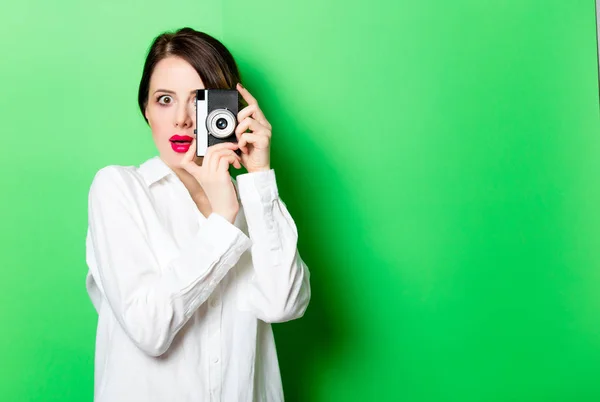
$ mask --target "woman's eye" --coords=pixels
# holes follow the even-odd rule
[[[172,103],[172,99],[171,96],[165,95],[163,95],[158,98],[158,103],[163,104],[168,104]]]

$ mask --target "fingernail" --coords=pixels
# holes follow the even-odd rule
[[[243,85],[239,82],[238,81],[238,85],[243,89],[244,89]]]

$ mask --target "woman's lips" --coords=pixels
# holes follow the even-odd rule
[[[169,140],[171,144],[171,146],[174,151],[178,153],[186,153],[191,145],[192,139],[194,138],[189,136],[173,135]]]

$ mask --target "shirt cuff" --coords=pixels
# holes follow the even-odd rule
[[[240,198],[243,204],[247,202],[258,202],[264,204],[268,204],[275,200],[279,197],[274,169],[269,169],[271,170],[243,174],[237,176],[237,179]]]

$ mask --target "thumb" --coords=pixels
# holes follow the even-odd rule
[[[187,152],[186,152],[181,160],[180,165],[181,167],[191,174],[195,173],[199,167],[194,161],[196,147],[195,145],[197,140],[193,139],[189,148]]]

